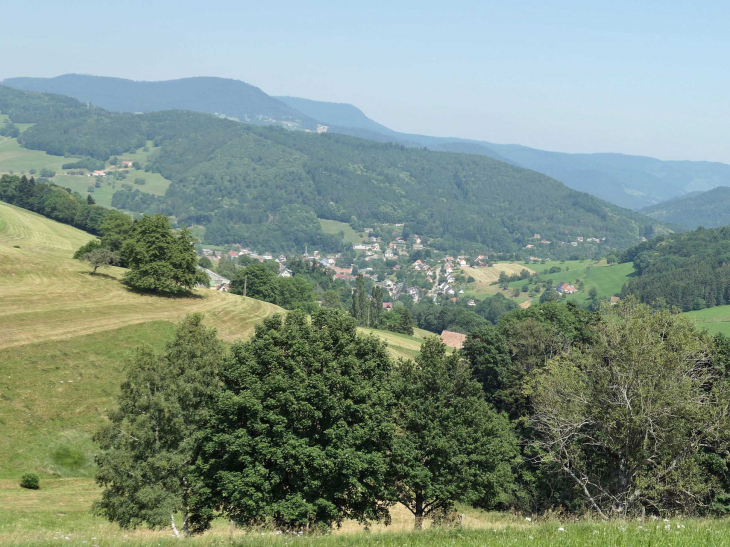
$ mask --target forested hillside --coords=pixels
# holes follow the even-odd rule
[[[646,303],[679,307],[683,311],[696,310],[730,303],[730,227],[715,229],[700,228],[691,232],[660,237],[643,243],[624,252],[621,258],[621,262],[633,262],[636,276],[623,287],[623,296],[633,295]]]
[[[158,82],[139,82],[122,79],[70,74],[53,78],[10,78],[3,81],[3,85],[19,89],[63,94],[117,112],[150,112],[174,109],[182,109],[231,117],[251,124],[272,124],[294,129],[315,130],[318,122],[329,126],[329,131],[381,142],[391,142],[411,147],[488,156],[548,175],[579,191],[586,192],[617,205],[638,210],[689,193],[730,185],[730,165],[714,162],[682,161],[662,161],[654,158],[619,154],[575,154],[545,151],[513,144],[501,144],[451,137],[438,137],[397,132],[369,118],[359,109],[349,104],[335,103],[290,97],[271,97],[260,89],[240,81],[204,77]]]
[[[642,209],[641,212],[661,222],[671,223],[692,229],[702,226],[709,228],[715,228],[730,224],[730,187],[721,186],[706,192],[696,192],[679,198]]]
[[[326,250],[338,250],[342,245],[340,237],[322,233],[318,218],[361,224],[405,223],[404,232],[427,237],[434,248],[450,251],[472,250],[514,252],[524,248],[536,232],[555,248],[579,236],[602,238],[605,250],[625,248],[665,229],[648,218],[575,191],[546,176],[485,157],[434,152],[387,143],[383,144],[342,135],[294,132],[272,127],[258,127],[191,112],[169,111],[139,115],[109,112],[62,97],[19,91],[0,86],[0,110],[13,120],[36,123],[18,137],[21,145],[55,154],[88,156],[99,160],[136,149],[151,141],[156,145],[147,167],[173,181],[164,198],[125,189],[114,194],[112,206],[138,212],[161,212],[176,217],[178,222],[206,226],[205,239],[207,243],[242,243],[275,251],[300,251],[307,244]]]

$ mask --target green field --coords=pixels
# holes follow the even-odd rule
[[[95,178],[81,175],[70,175],[61,168],[63,164],[74,162],[73,158],[53,156],[41,151],[29,150],[22,147],[15,138],[0,137],[0,174],[12,173],[29,175],[31,170],[36,170],[36,178],[42,169],[49,169],[54,171],[58,174],[50,180],[54,183],[63,187],[69,188],[85,196],[89,193],[87,189],[95,184]],[[142,170],[129,169],[125,181],[113,181],[111,177],[105,178],[100,188],[96,188],[91,195],[98,204],[109,207],[114,192],[120,190],[123,184],[129,184],[135,189],[155,195],[164,195],[171,182],[159,174]],[[134,153],[119,155],[120,159],[140,162],[143,168],[147,164],[149,155],[154,151],[151,141],[148,145],[149,152],[144,152],[143,147]],[[141,185],[133,184],[136,178],[145,179],[145,184]],[[17,124],[21,131],[33,124]],[[7,116],[0,115],[0,126],[6,122]],[[111,167],[107,162],[107,168]]]
[[[711,334],[721,333],[730,337],[730,305],[724,306],[719,306],[696,311],[686,312],[685,315],[697,323],[698,328],[707,330]]]
[[[344,235],[344,242],[350,244],[356,244],[361,243],[363,239],[349,224],[342,222],[332,220],[320,219],[320,223],[322,228],[322,231],[328,234],[339,234],[341,231]]]
[[[574,295],[565,295],[568,301],[572,300],[582,304],[586,303],[589,299],[588,294],[592,287],[596,287],[599,298],[614,296],[621,291],[623,285],[634,271],[631,263],[607,265],[605,261],[595,263],[588,261],[567,261],[563,263],[552,263],[545,265],[533,265],[532,268],[539,273],[543,281],[550,279],[554,286],[562,282],[574,284],[577,289],[580,281],[584,281],[584,288]],[[510,283],[510,288],[520,288],[527,284],[527,279]],[[560,267],[562,271],[557,273],[550,274],[546,273],[552,266]]]
[[[28,173],[32,169],[39,171],[45,168],[60,172],[62,164],[68,161],[66,158],[50,155],[42,151],[30,150],[21,147],[17,139],[0,136],[0,174],[10,173],[12,170],[15,174]],[[7,116],[0,115],[0,125],[3,125],[7,120]]]
[[[386,341],[391,354],[397,358],[412,359],[419,353],[421,345],[425,339],[430,336],[437,336],[436,334],[422,329],[414,328],[414,335],[410,336],[403,334],[377,329],[369,329],[363,327],[359,329],[361,332],[373,334]],[[451,351],[449,347],[448,351]]]

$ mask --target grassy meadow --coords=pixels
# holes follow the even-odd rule
[[[724,305],[696,311],[687,312],[684,314],[696,322],[698,328],[707,330],[711,334],[721,333],[730,337],[730,305]]]
[[[494,263],[492,267],[481,267],[477,268],[469,266],[461,267],[462,272],[466,278],[473,277],[475,281],[469,284],[465,291],[466,294],[479,298],[492,295],[502,291],[498,286],[491,284],[497,282],[502,271],[509,275],[519,274],[524,268],[531,273],[535,271],[533,265],[526,265],[522,263],[507,262]]]
[[[323,233],[338,235],[341,231],[344,235],[344,242],[347,244],[360,244],[364,239],[347,223],[332,220],[320,219],[320,223]]]
[[[72,175],[62,169],[62,165],[76,160],[69,158],[50,155],[42,151],[25,149],[21,146],[16,139],[7,137],[0,137],[0,174],[12,173],[29,175],[31,170],[37,171],[34,176],[38,177],[41,169],[49,169],[56,172],[56,176],[51,179],[54,184],[74,190],[84,196],[89,195],[88,188],[94,185],[96,178],[83,175]],[[95,188],[91,195],[98,204],[110,207],[113,193],[121,189],[121,184],[130,184],[135,189],[155,195],[164,195],[171,182],[158,173],[146,172],[142,170],[128,169],[125,181],[112,181],[111,177],[106,178],[102,183],[100,188]],[[152,142],[148,142],[146,153],[142,147],[137,152],[120,155],[119,159],[139,162],[143,168],[147,164],[149,156],[154,150]],[[136,178],[145,179],[145,184],[141,185],[133,184]],[[21,131],[27,129],[31,124],[16,124]],[[8,120],[7,116],[0,114],[0,126]],[[107,163],[107,168],[114,169],[111,165]]]

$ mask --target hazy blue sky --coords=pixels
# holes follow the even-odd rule
[[[609,151],[649,155],[665,159],[686,159],[730,162],[730,69],[730,1],[529,1],[433,2],[428,0],[247,2],[243,1],[44,1],[3,2],[0,36],[0,79],[15,76],[53,76],[72,72],[150,80],[206,75],[241,79],[275,95],[289,95],[355,104],[372,118],[396,130],[443,136],[456,136],[570,152]]]

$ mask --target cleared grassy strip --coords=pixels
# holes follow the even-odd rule
[[[344,235],[344,239],[345,243],[356,244],[360,243],[364,240],[349,224],[342,222],[332,220],[320,219],[320,223],[322,228],[322,231],[328,234],[338,234],[343,231]]]

